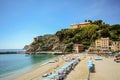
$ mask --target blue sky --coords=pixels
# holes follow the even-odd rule
[[[34,37],[37,36],[47,34],[52,34],[56,33],[56,31],[66,28],[68,28],[70,24],[78,23],[82,22],[87,19],[95,20],[100,19],[101,19],[107,23],[112,24],[120,24],[120,1],[118,0],[0,0],[0,49],[14,49],[22,48],[25,46],[23,45],[29,44],[32,42]]]

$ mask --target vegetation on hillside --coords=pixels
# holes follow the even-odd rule
[[[97,39],[103,37],[110,37],[110,39],[115,40],[120,41],[120,24],[116,24],[112,25],[107,24],[101,20],[91,21],[93,20],[85,20],[85,22],[90,22],[90,24],[80,28],[72,29],[63,29],[59,31],[55,32],[57,33],[53,35],[48,37],[49,38],[45,38],[44,36],[37,41],[38,40],[34,40],[29,46],[28,52],[29,51],[41,51],[43,46],[45,49],[46,50],[56,50],[65,51],[69,52],[72,51],[72,47],[74,43],[81,43],[85,46],[86,50],[90,45],[93,42]],[[46,49],[47,48],[49,49]]]

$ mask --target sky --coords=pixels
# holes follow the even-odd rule
[[[46,34],[54,34],[58,31],[62,29],[69,28],[71,23],[72,24],[79,23],[84,22],[84,21],[89,19],[94,21],[95,20],[101,19],[105,22],[112,25],[113,24],[120,24],[120,1],[118,0],[0,0],[0,49],[20,49],[24,47],[25,45],[29,45],[33,40],[34,37]]]

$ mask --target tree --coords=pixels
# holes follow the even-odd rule
[[[86,19],[84,22],[88,22]]]
[[[120,24],[114,24],[116,25],[112,25],[109,29],[110,29],[109,34],[110,32],[110,36],[112,40],[120,40]]]
[[[88,20],[88,22],[92,23],[92,20]]]

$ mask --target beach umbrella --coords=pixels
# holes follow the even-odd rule
[[[45,80],[49,80],[51,79],[47,77],[45,78],[43,79]]]
[[[93,64],[88,64],[88,65],[89,70],[92,66],[93,68]]]
[[[77,58],[75,59],[77,63],[79,62],[79,58]]]
[[[89,70],[92,66],[93,68],[93,62],[94,61],[90,60],[89,59],[88,64]]]
[[[89,68],[93,67],[93,62],[94,61],[90,60],[88,62],[88,68],[91,69]]]
[[[63,65],[62,69],[66,69],[71,65],[69,64],[68,64],[64,66]]]
[[[49,79],[55,78],[59,75],[57,74],[51,74],[51,75],[46,78],[50,78]]]
[[[94,61],[90,60],[89,59],[88,63],[92,63]]]
[[[68,63],[68,65],[70,66],[74,63],[72,62]]]
[[[65,69],[60,69],[56,72],[60,73],[63,73]]]
[[[93,64],[93,62],[89,62],[88,64]]]
[[[94,61],[90,60],[89,59],[88,64],[93,64],[93,62]]]
[[[74,60],[71,62],[72,64],[76,63],[76,60]]]

